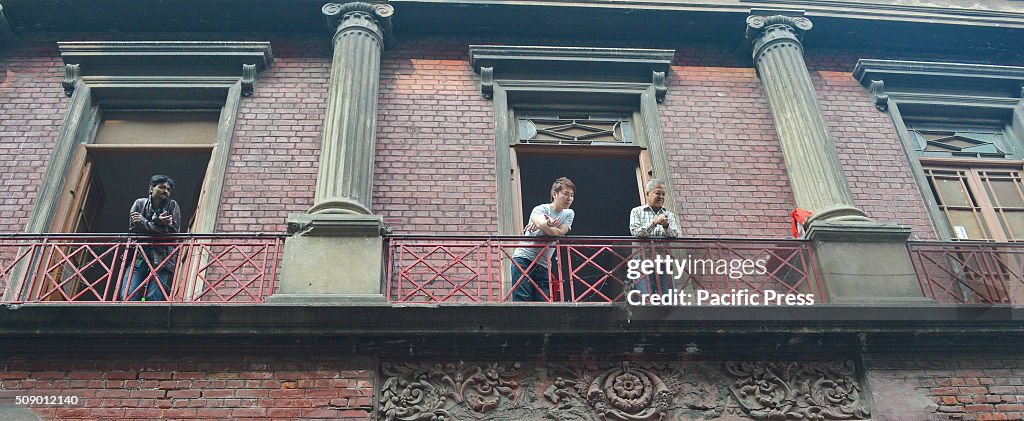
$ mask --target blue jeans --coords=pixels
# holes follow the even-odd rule
[[[529,268],[532,261],[518,257],[513,258],[515,263],[511,268],[511,277],[513,285],[518,284],[512,294],[512,301],[529,301],[540,302],[555,301],[550,298],[548,268],[538,263],[531,269],[527,276],[523,277],[522,269]]]
[[[642,275],[641,278],[637,279],[634,288],[642,293],[647,294],[651,293],[658,294],[663,294],[667,293],[674,287],[673,276],[666,273],[659,274],[655,273],[648,275]]]
[[[123,286],[120,295],[121,301],[163,301],[165,298],[164,291],[170,292],[170,286],[173,273],[171,270],[163,269],[158,270],[155,279],[151,276],[151,270],[144,262],[143,264],[134,266],[129,272],[125,274],[122,284]]]

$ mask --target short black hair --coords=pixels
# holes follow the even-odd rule
[[[150,180],[150,187],[154,187],[158,185],[163,183],[167,183],[173,191],[175,185],[175,181],[171,178],[165,175],[157,175],[153,175]]]

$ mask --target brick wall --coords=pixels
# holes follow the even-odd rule
[[[708,48],[679,48],[669,76],[670,86],[668,96],[660,108],[664,137],[684,236],[729,236],[784,237],[789,235],[789,212],[795,207],[782,156],[765,96],[753,69],[727,50]]]
[[[31,409],[45,419],[115,420],[120,419],[332,419],[367,420],[372,410],[373,372],[336,356],[313,357],[308,350],[296,350],[288,355],[254,356],[252,352],[233,354],[222,351],[197,355],[186,353],[179,355],[160,354],[156,352],[111,348],[112,352],[106,356],[17,357],[11,356],[0,358],[0,401],[13,405],[17,396],[76,396],[79,404],[60,406],[31,405]]]
[[[382,63],[378,110],[378,138],[373,200],[374,211],[379,212],[398,234],[496,234],[497,229],[494,137],[492,103],[481,96],[476,77],[468,63],[468,43],[449,40],[423,40],[402,42],[385,52]]]
[[[306,212],[313,204],[331,57],[328,37],[301,36],[260,39],[271,41],[275,65],[257,78],[254,96],[241,100],[216,230],[226,232],[284,232],[287,214]]]
[[[897,356],[893,355],[871,356],[865,359],[868,386],[874,403],[873,415],[877,420],[1024,420],[1024,359],[1018,354],[969,355],[951,359],[949,355],[925,355],[903,354]]]
[[[60,83],[63,78],[63,65],[53,39],[29,37],[24,37],[16,49],[0,52],[0,157],[0,192],[3,198],[0,202],[0,232],[21,232],[24,228],[37,196],[41,178],[50,159],[55,138],[63,121],[69,100],[64,94]]]
[[[912,226],[912,239],[929,240],[937,238],[920,190],[914,179],[891,117],[875,108],[873,99],[867,89],[852,77],[852,71],[859,58],[876,58],[872,53],[841,53],[811,50],[806,53],[808,67],[844,169],[845,174],[853,192],[856,204],[871,217],[882,222],[897,222]]]

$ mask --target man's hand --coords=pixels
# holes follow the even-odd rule
[[[557,227],[561,225],[561,221],[560,223],[561,218],[552,219],[547,215],[545,213],[544,217],[546,222],[549,227]]]
[[[138,223],[143,220],[141,213],[137,212],[131,212],[130,215],[131,223],[134,224]]]
[[[653,225],[661,225],[666,228],[670,227],[669,226],[669,222],[668,218],[666,214],[656,216],[653,221]]]
[[[534,231],[538,229],[538,227],[532,222],[531,222],[525,227],[524,228],[524,234],[528,232]]]
[[[169,211],[165,211],[158,217],[162,225],[169,226],[172,224],[172,215]],[[141,219],[141,214],[140,217]]]

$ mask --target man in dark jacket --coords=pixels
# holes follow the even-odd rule
[[[167,245],[143,246],[133,251],[134,262],[126,271],[120,295],[122,300],[133,301],[163,301],[170,290],[172,278],[176,263],[175,247]],[[181,212],[177,203],[170,196],[175,184],[172,178],[162,175],[153,175],[150,181],[149,196],[137,199],[131,207],[129,233],[147,235],[174,234],[180,231]],[[148,238],[142,241],[153,241]]]

